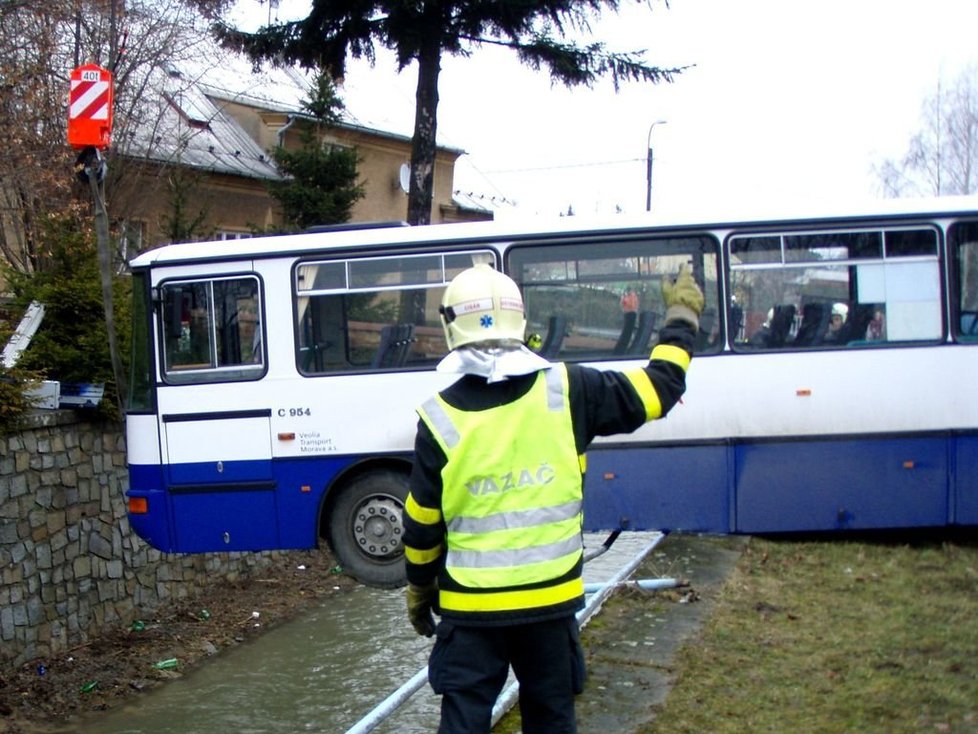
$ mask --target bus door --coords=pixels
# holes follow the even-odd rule
[[[245,383],[259,379],[265,374],[260,281],[254,274],[167,280],[158,287],[161,315],[163,384],[158,391],[161,439],[164,469],[173,521],[175,549],[181,552],[241,551],[277,547],[278,535],[276,516],[275,484],[272,473],[271,408],[252,404],[255,391]]]
[[[276,524],[267,522],[276,512],[270,445],[270,410],[204,414],[166,414],[162,415],[168,485],[175,522],[177,547],[183,552],[210,551],[219,549],[238,550],[268,546],[277,539]]]
[[[268,546],[277,539],[276,524],[267,521],[276,514],[270,439],[270,410],[203,414],[163,414],[162,419],[168,484],[176,531],[176,546],[183,552],[250,549]]]

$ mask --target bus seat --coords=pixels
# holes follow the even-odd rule
[[[771,348],[780,348],[784,346],[786,340],[792,324],[796,310],[793,304],[775,306],[770,326],[770,335],[768,345]]]
[[[737,304],[730,306],[729,334],[731,342],[737,341],[741,339],[741,330],[743,326],[744,314],[743,307]]]
[[[315,353],[312,347],[299,347],[299,358],[300,372],[311,372],[315,365]]]
[[[560,349],[563,341],[566,335],[567,325],[567,321],[566,317],[559,315],[550,316],[548,323],[548,330],[543,344],[539,352],[540,355],[546,358],[556,356]]]
[[[394,366],[403,366],[406,362],[411,349],[411,345],[414,341],[414,332],[415,326],[412,324],[401,324],[398,328],[398,333],[396,334],[397,348]]]
[[[852,341],[860,341],[865,340],[866,331],[877,307],[875,304],[855,304],[850,310],[846,323],[843,326],[843,342],[848,343]]]
[[[960,312],[960,332],[962,336],[978,336],[978,312],[974,311],[963,311]]]
[[[625,354],[633,336],[635,329],[637,317],[637,313],[633,311],[623,313],[624,319],[622,329],[619,337],[612,352],[617,355]]]
[[[406,360],[413,334],[414,326],[410,324],[398,324],[394,325],[386,325],[381,328],[378,349],[371,363],[371,368],[385,368],[402,366]]]
[[[829,303],[811,302],[803,305],[802,310],[802,320],[793,344],[797,346],[812,346],[818,344],[827,330],[831,311]]]
[[[655,311],[643,311],[639,314],[638,323],[635,335],[628,351],[629,355],[640,355],[648,356],[644,353],[648,352],[650,340],[656,324],[657,317]]]

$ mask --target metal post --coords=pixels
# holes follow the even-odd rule
[[[653,163],[654,157],[652,143],[652,135],[654,128],[658,125],[667,123],[667,120],[657,120],[651,124],[648,134],[647,143],[647,156],[646,160],[647,164],[646,179],[647,179],[646,194],[646,211],[651,211],[652,180]]]

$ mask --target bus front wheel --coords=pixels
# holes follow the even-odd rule
[[[365,585],[382,588],[395,588],[406,584],[404,563],[402,514],[408,491],[408,480],[405,474],[389,470],[369,472],[356,478],[340,492],[329,516],[329,535],[333,549],[343,569]]]

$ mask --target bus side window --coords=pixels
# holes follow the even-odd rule
[[[718,351],[720,342],[718,318],[718,243],[707,235],[686,235],[600,241],[585,238],[561,243],[514,247],[507,266],[522,291],[531,344],[543,357],[568,361],[588,361],[647,358],[656,344],[666,311],[661,289],[664,280],[675,276],[681,267],[692,265],[694,277],[703,289],[705,304],[695,344],[696,352]]]
[[[380,370],[394,370],[433,366],[448,352],[438,310],[446,286],[456,274],[478,262],[493,262],[493,255],[484,251],[445,253],[434,253],[301,262],[295,268],[297,364],[300,373],[309,375]]]
[[[746,341],[735,339],[734,349],[834,349],[876,346],[896,342],[934,342],[942,337],[943,323],[937,231],[933,228],[896,226],[889,228],[860,227],[849,230],[804,230],[796,232],[733,235],[729,240],[731,298],[744,308]],[[799,303],[801,310],[782,341],[776,312]],[[760,321],[766,321],[768,334],[757,327]],[[760,316],[769,308],[768,318]]]
[[[261,329],[259,286],[255,277],[242,277],[167,284],[162,285],[161,318],[165,376],[167,381],[182,383],[259,379],[264,362]]]

